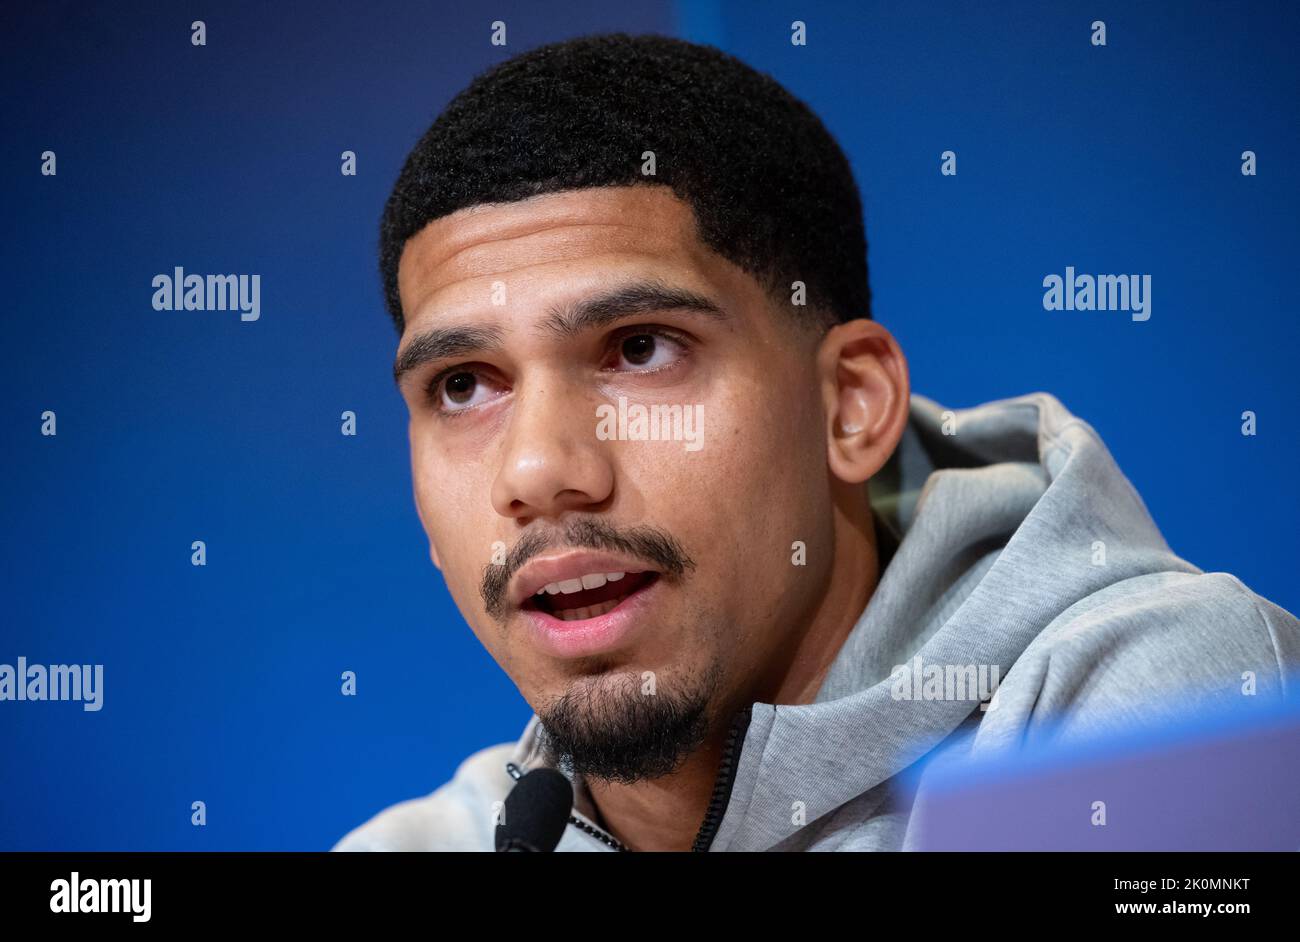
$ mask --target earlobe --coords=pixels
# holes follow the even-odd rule
[[[876,322],[863,319],[836,325],[824,338],[817,357],[828,421],[827,436],[829,468],[836,477],[847,483],[857,484],[866,481],[880,469],[892,454],[906,425],[910,403],[910,391],[906,362],[896,342],[885,328]]]

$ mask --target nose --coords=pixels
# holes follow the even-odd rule
[[[567,511],[594,511],[611,497],[614,478],[613,468],[596,435],[597,418],[595,405],[575,389],[559,381],[549,381],[531,389],[516,388],[503,447],[501,464],[492,486],[492,503],[499,514],[523,521],[537,517],[557,518]]]

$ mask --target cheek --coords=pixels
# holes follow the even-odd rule
[[[809,544],[821,539],[815,511],[826,499],[825,449],[815,403],[810,407],[806,396],[795,398],[758,390],[748,383],[714,394],[704,403],[704,435],[701,449],[692,452],[675,443],[646,443],[627,453],[622,466],[632,479],[642,507],[632,508],[677,536],[696,560],[702,589],[731,608],[758,609],[782,595],[791,578],[792,545],[796,540]]]
[[[747,611],[769,615],[780,610],[808,570],[795,566],[796,543],[802,543],[804,560],[824,557],[828,533],[825,509],[831,503],[819,404],[810,393],[747,392],[721,398],[713,411],[712,440],[694,457],[700,460],[680,492],[692,506],[692,521],[714,557],[722,594]],[[737,595],[730,589],[744,587]]]
[[[475,613],[481,608],[480,586],[486,567],[496,555],[502,560],[509,547],[502,543],[494,544],[490,535],[494,533],[491,508],[482,474],[483,470],[477,463],[454,468],[430,449],[413,448],[412,472],[413,489],[421,523],[428,539],[439,559],[442,576],[454,600],[463,613]]]
[[[486,507],[491,478],[482,463],[447,454],[413,427],[410,444],[412,482],[416,501],[426,532],[441,545],[444,537],[455,538]],[[476,506],[476,496],[481,506]]]
[[[696,457],[701,459],[696,476],[709,482],[722,506],[729,508],[729,518],[742,526],[760,517],[773,520],[804,517],[820,489],[826,486],[826,452],[820,416],[820,406],[811,392],[784,392],[768,383],[718,397],[706,416],[706,443]]]
[[[501,535],[500,519],[492,508],[490,491],[493,473],[482,456],[471,462],[454,455],[444,455],[436,448],[413,435],[411,444],[413,488],[423,528],[441,563],[441,575],[455,604],[479,640],[495,656],[501,653],[498,626],[484,614],[481,585],[489,564],[503,562],[511,547]]]

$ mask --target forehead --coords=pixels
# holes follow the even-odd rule
[[[666,269],[702,275],[721,260],[699,242],[692,209],[664,186],[599,187],[555,193],[510,203],[477,205],[435,220],[406,242],[398,268],[398,285],[408,325],[419,318],[434,297],[475,282],[546,274],[578,275],[583,267],[597,266]]]

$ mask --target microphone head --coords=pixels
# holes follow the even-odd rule
[[[503,822],[497,825],[495,839],[496,851],[552,852],[564,834],[573,803],[573,789],[571,781],[557,770],[550,768],[538,768],[528,772],[520,778],[505,800]]]

